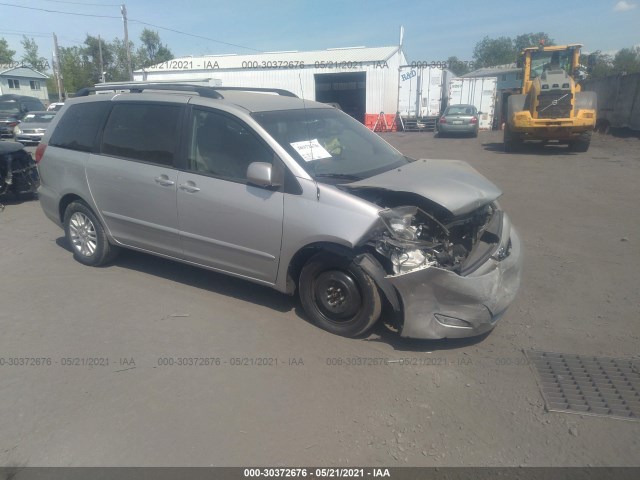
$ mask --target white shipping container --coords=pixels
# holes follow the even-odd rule
[[[427,66],[420,67],[400,66],[398,111],[402,117],[411,118],[440,117],[442,104],[447,95],[447,87],[449,80],[453,75],[449,70]]]
[[[495,111],[497,77],[474,77],[468,78],[454,78],[449,81],[449,105],[458,104],[465,104],[474,105],[481,112],[479,124],[479,129],[484,130],[491,130]]]

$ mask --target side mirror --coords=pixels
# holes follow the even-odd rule
[[[247,169],[247,182],[253,185],[264,188],[276,188],[281,186],[281,184],[275,180],[272,164],[264,162],[252,162]]]

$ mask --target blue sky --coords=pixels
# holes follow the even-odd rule
[[[454,55],[463,60],[471,60],[474,45],[485,36],[515,36],[522,33],[545,31],[558,43],[583,43],[586,51],[600,50],[611,53],[621,48],[640,44],[640,0],[538,0],[520,3],[491,0],[424,1],[362,0],[347,1],[243,0],[223,1],[127,0],[130,39],[139,45],[139,35],[145,26],[136,20],[237,45],[233,46],[154,28],[176,56],[233,53],[244,54],[259,51],[294,50],[298,51],[353,46],[385,46],[398,44],[400,24],[404,26],[404,51],[409,61],[440,61]],[[61,47],[82,43],[86,34],[99,35],[108,40],[124,35],[118,0],[29,0],[0,0],[0,34],[17,53],[15,57],[18,61],[22,52],[20,42],[22,34],[35,38],[40,47],[40,54],[50,59],[52,50],[51,32],[57,33]],[[118,18],[101,18],[66,15],[14,7],[7,4],[85,14],[110,16]]]

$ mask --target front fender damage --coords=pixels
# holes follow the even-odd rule
[[[440,220],[433,215],[415,207],[392,208],[386,219],[383,212],[380,216],[387,229],[376,231],[367,242],[369,253],[362,253],[355,258],[356,263],[371,276],[388,301],[394,312],[401,314],[400,334],[405,337],[434,339],[476,336],[491,330],[508,306],[514,299],[519,286],[521,263],[520,241],[507,216],[496,204],[491,204],[467,215]]]
[[[512,227],[510,234],[510,244],[507,256],[500,261],[492,258],[482,267],[483,274],[462,276],[452,271],[434,267],[398,275],[387,276],[386,280],[391,283],[401,298],[404,317],[401,335],[405,337],[434,339],[443,338],[459,338],[480,335],[491,330],[514,299],[519,288],[522,262],[520,239]]]

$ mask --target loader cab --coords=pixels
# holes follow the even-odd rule
[[[580,49],[583,45],[577,44],[562,46],[550,46],[530,47],[523,50],[519,63],[523,69],[523,93],[528,93],[531,88],[532,81],[541,76],[544,72],[551,71],[564,70],[570,77],[574,77],[578,71],[580,55]]]

